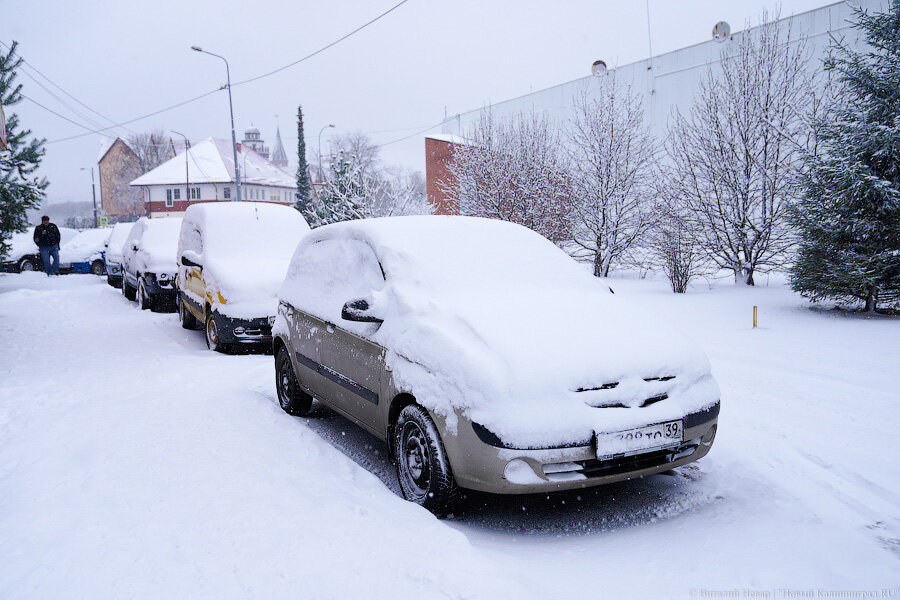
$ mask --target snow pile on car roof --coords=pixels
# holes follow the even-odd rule
[[[81,262],[90,262],[95,259],[99,259],[105,247],[104,244],[109,238],[113,229],[109,228],[101,229],[89,229],[81,232],[69,241],[61,246],[60,251],[60,260],[61,264],[67,264]]]
[[[613,431],[678,417],[716,402],[719,394],[705,355],[683,336],[672,332],[651,315],[639,312],[546,239],[523,227],[501,221],[464,217],[428,216],[378,219],[340,223],[316,229],[299,245],[280,296],[295,306],[350,329],[340,318],[341,303],[327,291],[340,284],[332,281],[316,290],[304,284],[312,248],[322,240],[344,240],[346,248],[362,241],[373,250],[387,281],[367,294],[373,313],[385,319],[361,333],[387,349],[386,358],[397,386],[414,394],[420,403],[447,418],[451,428],[459,411],[492,430],[508,443],[524,447],[537,447],[590,439],[593,431]],[[668,399],[632,411],[647,399],[665,394]],[[327,269],[329,261],[317,258]]]
[[[274,315],[277,307],[277,292],[283,281],[293,254],[301,238],[309,232],[309,227],[299,211],[287,206],[260,202],[230,202],[226,203],[204,203],[190,206],[185,213],[178,244],[178,253],[204,266],[203,276],[208,290],[216,287],[227,302],[216,310],[233,317],[248,318]]]

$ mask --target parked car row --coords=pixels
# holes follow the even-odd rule
[[[0,271],[16,273],[45,270],[38,246],[34,243],[33,236],[35,227],[31,226],[27,231],[13,234],[10,239],[9,250],[0,265]],[[80,233],[76,230],[64,227],[59,228],[61,238],[60,245],[61,259],[63,247]]]
[[[655,474],[696,461],[709,452],[717,432],[720,393],[705,355],[691,342],[637,311],[553,244],[531,230],[505,222],[465,217],[404,217],[350,221],[310,230],[298,212],[288,207],[259,203],[209,203],[190,206],[182,218],[140,219],[126,235],[121,263],[123,295],[155,310],[176,307],[183,328],[204,330],[209,349],[222,351],[233,345],[264,347],[274,353],[276,395],[283,410],[292,415],[307,415],[315,398],[386,442],[405,497],[440,515],[453,510],[463,488],[510,495],[576,489]]]

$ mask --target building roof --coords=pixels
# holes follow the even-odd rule
[[[271,154],[271,161],[274,163],[282,162],[285,164],[289,163],[284,149],[280,134],[280,128],[276,127],[276,142]]]
[[[183,151],[173,158],[131,182],[132,186],[185,184],[186,161],[189,183],[230,183],[234,181],[234,164],[230,141],[215,139],[210,137],[195,145],[187,151],[187,160]],[[291,188],[296,186],[295,178],[279,168],[246,146],[241,144],[237,159],[241,165],[241,183]]]

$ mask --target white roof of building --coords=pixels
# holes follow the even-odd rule
[[[471,145],[471,141],[460,135],[452,134],[430,134],[425,136],[425,138],[460,145]]]
[[[187,151],[187,175],[190,183],[229,183],[234,181],[234,164],[231,142],[210,137],[195,145]],[[296,179],[243,144],[238,154],[238,160],[241,166],[241,179],[242,183],[295,189]],[[132,186],[185,184],[186,158],[183,151],[173,158],[131,182]]]

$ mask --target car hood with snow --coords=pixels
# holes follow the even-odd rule
[[[713,405],[720,396],[706,357],[691,341],[648,314],[630,307],[628,299],[614,295],[609,287],[543,237],[523,227],[495,220],[440,216],[386,218],[341,223],[316,229],[298,247],[280,296],[295,307],[358,332],[387,349],[385,360],[398,387],[412,392],[420,403],[446,418],[451,428],[458,414],[485,426],[507,443],[520,447],[538,447],[589,440],[594,432],[615,431],[680,417]],[[381,325],[342,322],[340,304],[324,301],[304,286],[306,256],[319,241],[345,239],[345,248],[368,246],[373,251],[385,278],[375,278],[366,297],[372,315],[384,320]]]
[[[190,206],[185,213],[178,244],[178,255],[202,266],[207,292],[225,300],[215,309],[226,316],[237,318],[250,318],[275,315],[277,306],[277,294],[286,274],[293,253],[302,237],[309,232],[309,226],[299,212],[292,207],[260,202],[204,203]]]
[[[93,262],[95,260],[100,259],[105,249],[105,245],[113,229],[107,228],[102,229],[89,229],[81,232],[70,240],[62,245],[60,249],[60,263],[64,265],[75,263]]]

